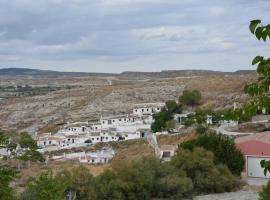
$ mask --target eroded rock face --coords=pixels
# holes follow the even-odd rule
[[[29,96],[17,98],[6,99],[0,101],[0,128],[5,129],[16,129],[22,131],[26,130],[32,133],[45,127],[49,124],[55,124],[63,122],[85,121],[98,120],[101,115],[103,116],[130,113],[134,103],[153,102],[163,102],[170,99],[177,99],[184,89],[197,89],[201,91],[203,96],[203,107],[214,108],[232,106],[235,101],[240,102],[246,101],[247,97],[242,91],[245,84],[253,81],[257,78],[254,74],[245,76],[239,75],[229,75],[190,76],[184,77],[162,78],[158,77],[150,79],[129,79],[121,80],[114,77],[102,78],[85,77],[81,78],[75,77],[62,77],[53,79],[39,78],[28,77],[11,80],[13,84],[21,83],[26,83],[34,85],[54,84],[55,85],[68,85],[75,86],[70,89],[64,89],[38,96]],[[47,131],[51,130],[48,127]]]

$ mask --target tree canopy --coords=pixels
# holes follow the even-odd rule
[[[193,91],[188,90],[184,90],[182,94],[179,98],[179,102],[183,104],[184,105],[190,106],[194,106],[199,105],[202,98],[200,91],[196,90],[191,90]]]

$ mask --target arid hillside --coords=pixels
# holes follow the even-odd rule
[[[61,76],[0,76],[0,86],[5,87],[12,85],[14,86],[27,84],[33,87],[48,86],[57,86],[61,87],[60,89],[40,95],[23,95],[0,99],[0,129],[11,130],[28,131],[33,134],[36,131],[46,132],[47,131],[56,131],[57,125],[68,121],[72,122],[77,121],[87,121],[98,120],[101,116],[130,113],[134,103],[149,102],[163,102],[170,99],[177,99],[184,89],[197,89],[201,91],[203,96],[203,106],[215,108],[226,107],[231,107],[234,102],[242,102],[248,98],[243,92],[244,85],[255,80],[256,76],[254,72],[220,73],[198,73],[189,73],[185,72],[182,76],[175,77],[173,71],[167,75],[155,75],[147,74],[143,77],[141,73],[128,73],[124,76],[125,73],[115,76],[83,76],[79,77]]]

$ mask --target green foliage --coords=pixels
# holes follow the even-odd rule
[[[257,65],[258,81],[245,86],[245,92],[251,96],[252,100],[251,101],[246,103],[248,106],[244,110],[244,111],[249,113],[249,115],[251,115],[259,112],[263,109],[265,109],[267,115],[268,114],[270,113],[270,98],[269,94],[270,84],[270,58],[266,58],[262,56],[257,56],[252,60],[252,65]],[[258,40],[262,40],[261,39],[265,41],[270,38],[270,24],[264,25],[263,26],[262,21],[257,19],[258,20],[251,20],[249,28],[251,33],[255,35]],[[262,161],[261,165],[265,170],[265,174],[270,171],[270,161]]]
[[[8,144],[9,143],[7,135],[2,131],[0,129],[0,147],[6,147]]]
[[[44,162],[45,160],[43,156],[40,152],[37,151],[37,146],[36,142],[28,133],[24,132],[22,133],[21,133],[19,137],[18,142],[21,147],[26,149],[23,155],[18,156],[17,158],[21,160],[28,161],[37,161]]]
[[[196,128],[196,132],[200,134],[204,134],[207,133],[208,127],[202,125],[198,125]]]
[[[26,150],[22,155],[17,157],[17,159],[25,161],[33,161],[33,162],[37,161],[44,162],[45,160],[42,154],[39,152],[35,150]]]
[[[176,168],[186,172],[188,177],[191,178],[194,186],[194,192],[198,194],[201,193],[206,193],[227,192],[231,191],[235,188],[235,184],[234,179],[227,167],[220,165],[215,165],[214,160],[214,156],[212,152],[207,151],[202,148],[194,148],[193,151],[185,149],[179,149],[176,155],[173,159],[172,163]]]
[[[125,199],[122,189],[124,186],[122,180],[120,180],[116,173],[108,170],[106,171],[96,178],[95,191],[96,189],[96,199],[113,200],[123,200]]]
[[[175,112],[179,107],[175,101],[173,100],[169,100],[168,102],[167,100],[165,107],[162,108],[161,111],[155,114],[154,113],[153,119],[154,117],[154,122],[151,126],[151,130],[154,132],[165,131],[169,131],[174,128],[175,128],[175,123],[173,120],[173,116]]]
[[[65,199],[65,192],[68,187],[70,183],[68,178],[63,176],[59,176],[57,177],[53,175],[51,171],[47,171],[49,172],[43,173],[37,178],[30,181],[25,191],[22,195],[20,199],[21,200],[50,200],[61,200]]]
[[[93,176],[86,167],[82,166],[78,166],[80,167],[73,168],[72,170],[66,170],[57,174],[56,178],[60,178],[65,177],[69,180],[69,187],[67,188],[71,188],[76,191],[76,200],[91,200],[96,198],[95,193],[94,184],[94,178]]]
[[[168,100],[166,103],[166,107],[168,112],[170,113],[174,113],[174,112],[177,108],[178,106],[175,100]]]
[[[24,132],[22,134],[21,132],[18,140],[19,145],[23,148],[27,148],[35,150],[36,148],[37,150],[37,145],[35,141],[28,133]]]
[[[180,145],[182,148],[191,150],[197,147],[201,147],[214,153],[214,160],[218,165],[218,163],[225,164],[234,175],[239,176],[240,176],[245,164],[244,158],[242,154],[236,147],[233,139],[228,136],[223,135],[214,133],[207,133],[209,134],[199,135],[197,138],[184,142]]]
[[[194,106],[199,105],[202,97],[200,91],[196,90],[188,91],[190,90],[184,90],[182,94],[179,98],[179,102],[180,102],[184,105],[190,106]]]
[[[1,166],[0,164],[0,200],[15,200],[14,193],[14,192],[11,186],[10,188],[10,183],[16,176],[16,172],[13,168],[6,166]]]
[[[265,186],[263,186],[262,190],[259,194],[259,200],[269,200],[270,198],[270,182],[269,180]]]

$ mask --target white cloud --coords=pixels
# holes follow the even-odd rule
[[[39,0],[20,0],[0,1],[0,67],[13,66],[45,67],[50,65],[54,66],[75,66],[78,62],[78,69],[85,70],[99,70],[98,66],[104,66],[109,71],[116,71],[117,66],[122,70],[137,69],[133,66],[151,67],[150,70],[163,69],[169,66],[193,67],[213,66],[218,68],[222,60],[222,66],[232,65],[236,68],[247,66],[252,56],[268,51],[265,43],[257,41],[248,31],[248,24],[251,19],[256,18],[268,19],[268,9],[270,5],[267,1],[259,1],[229,0],[225,1],[211,0],[202,1],[198,0]],[[92,65],[97,67],[89,69],[87,67]],[[214,55],[216,59],[212,61]]]

